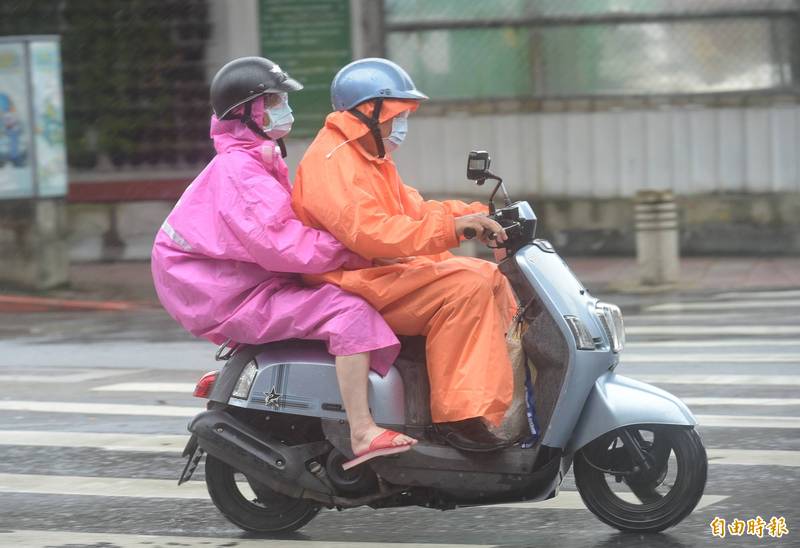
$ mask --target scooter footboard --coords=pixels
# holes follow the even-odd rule
[[[653,386],[631,378],[609,372],[597,379],[583,409],[568,447],[568,452],[574,452],[593,440],[615,429],[636,424],[659,424],[692,426],[697,424],[695,417],[684,403],[672,394]]]

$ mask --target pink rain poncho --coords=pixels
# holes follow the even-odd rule
[[[332,355],[348,355],[371,351],[371,368],[384,376],[399,352],[399,342],[380,314],[359,297],[328,284],[312,287],[304,286],[299,274],[320,274],[334,270],[368,267],[370,263],[347,249],[326,232],[304,226],[293,214],[287,167],[274,143],[258,136],[238,120],[222,121],[212,116],[210,133],[218,154],[188,187],[158,232],[152,252],[152,274],[159,299],[170,315],[192,334],[220,344],[229,338],[238,343],[255,344],[294,338],[324,340]],[[258,124],[263,118],[263,99],[254,100],[252,116]]]

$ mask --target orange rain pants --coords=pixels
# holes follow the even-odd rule
[[[308,225],[328,231],[347,247],[368,259],[397,259],[394,264],[351,271],[342,270],[306,277],[310,283],[330,282],[362,297],[378,310],[398,335],[426,335],[427,364],[431,388],[431,413],[434,422],[448,422],[483,416],[494,424],[499,424],[512,398],[513,379],[504,336],[515,310],[516,302],[507,281],[494,264],[483,260],[454,256],[446,251],[459,245],[454,223],[454,217],[487,210],[481,203],[466,204],[458,201],[424,201],[416,190],[403,184],[391,158],[380,159],[368,153],[355,139],[367,133],[367,128],[350,113],[334,112],[327,117],[326,122],[300,163],[293,191],[293,206],[300,219]],[[383,103],[381,122],[405,110],[416,110],[416,102],[392,100]],[[371,115],[371,104],[362,109]]]

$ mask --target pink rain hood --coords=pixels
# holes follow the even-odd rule
[[[189,186],[163,224],[156,237],[152,253],[152,271],[155,287],[162,305],[182,326],[193,334],[219,344],[230,338],[238,343],[255,344],[293,338],[324,340],[333,355],[348,355],[371,350],[371,368],[384,375],[397,355],[400,343],[380,315],[360,298],[329,284],[313,287],[304,286],[299,274],[320,274],[342,268],[351,269],[372,266],[369,262],[348,250],[327,232],[304,226],[293,214],[288,170],[275,143],[258,136],[238,120],[221,120],[211,117],[211,133],[217,155]],[[263,100],[255,100],[252,117],[261,126],[264,109]]]

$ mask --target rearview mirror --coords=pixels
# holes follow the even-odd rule
[[[489,169],[491,163],[491,159],[487,151],[471,151],[468,156],[467,175],[467,179],[475,181],[483,181],[491,176]]]

